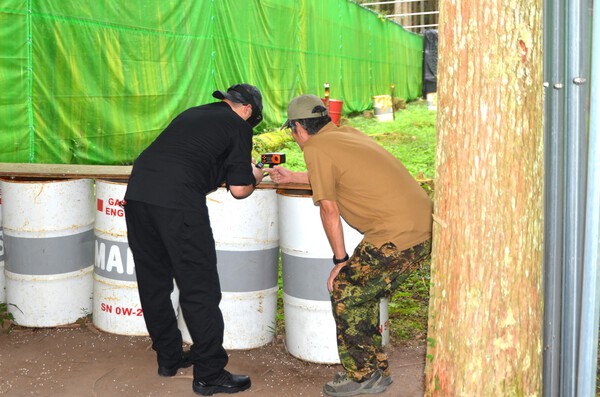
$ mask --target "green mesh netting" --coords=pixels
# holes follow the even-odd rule
[[[87,164],[130,164],[177,113],[189,107],[212,101],[211,92],[239,82],[247,82],[257,86],[263,92],[265,121],[258,128],[262,130],[280,125],[284,121],[288,101],[297,94],[310,93],[322,96],[324,83],[330,83],[331,98],[344,100],[343,113],[361,111],[372,107],[372,95],[390,94],[390,84],[395,84],[395,95],[408,100],[420,97],[422,82],[422,38],[348,0],[96,0],[1,0],[0,8],[0,162]]]

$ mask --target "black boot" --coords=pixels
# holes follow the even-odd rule
[[[181,359],[178,363],[173,366],[169,367],[161,366],[158,367],[158,375],[166,377],[171,377],[177,374],[178,370],[182,368],[187,368],[192,365],[191,356],[191,351],[185,351],[182,355]]]
[[[218,393],[222,393],[231,394],[246,390],[252,385],[249,376],[243,375],[234,375],[223,369],[223,372],[215,379],[210,381],[200,380],[193,380],[193,391],[198,394],[208,396]]]

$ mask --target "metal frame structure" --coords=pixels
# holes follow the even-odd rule
[[[366,7],[381,14],[386,18],[393,20],[401,25],[406,29],[420,34],[424,30],[429,28],[437,29],[438,25],[438,17],[439,13],[438,4],[438,0],[400,0],[370,1],[366,0],[357,2]]]

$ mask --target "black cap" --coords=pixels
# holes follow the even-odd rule
[[[262,121],[262,96],[259,90],[254,86],[247,84],[237,84],[228,88],[227,93],[219,90],[213,92],[212,97],[219,99],[227,99],[233,102],[253,105],[252,106],[252,116],[247,121],[254,127]]]

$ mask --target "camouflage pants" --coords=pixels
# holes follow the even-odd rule
[[[389,375],[387,355],[383,352],[379,320],[379,307],[381,298],[390,296],[397,288],[429,255],[431,251],[431,242],[429,240],[400,252],[393,243],[386,243],[380,249],[368,242],[362,242],[355,250],[347,265],[341,270],[334,282],[334,287],[331,297],[333,312],[336,323],[337,341],[340,360],[349,377],[357,381],[362,381],[364,377],[379,369],[383,370],[385,375]]]

